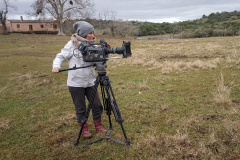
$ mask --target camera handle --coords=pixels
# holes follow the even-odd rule
[[[61,69],[58,71],[61,72],[66,71],[79,69],[91,67],[96,65],[96,64],[85,66],[80,67],[76,67],[76,63],[75,66],[73,68]]]

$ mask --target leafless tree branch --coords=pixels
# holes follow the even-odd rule
[[[9,9],[14,9],[14,10],[18,9],[14,6],[10,4],[10,0],[2,0],[2,6],[4,7],[0,8],[0,21],[3,27],[3,34],[8,34],[6,23],[7,15],[9,11]]]
[[[87,15],[89,16],[91,15],[89,11],[89,9],[93,8],[93,1],[91,0],[34,0],[36,1],[32,4],[32,8],[34,9],[36,18],[37,17],[39,16],[43,16],[46,14],[51,15],[57,21],[59,28],[59,33],[57,34],[63,34],[62,25],[64,21],[70,18],[82,18]]]

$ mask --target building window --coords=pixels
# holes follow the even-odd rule
[[[41,25],[41,28],[44,28],[44,25]]]
[[[29,31],[33,31],[33,25],[29,25]]]
[[[20,24],[17,24],[17,28],[20,28]]]
[[[53,26],[54,29],[57,29],[57,25],[55,23]]]

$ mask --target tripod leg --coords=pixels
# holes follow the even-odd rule
[[[100,77],[98,76],[97,76],[94,87],[93,91],[90,97],[89,102],[87,109],[85,113],[84,119],[82,121],[82,125],[77,139],[75,143],[74,142],[74,146],[78,146],[81,135],[84,125],[87,121],[90,113],[90,111],[92,108],[93,103],[95,96],[96,95],[98,86],[100,81]]]
[[[84,126],[86,122],[83,122],[83,123],[80,129],[78,137],[75,143],[74,144],[75,147],[78,146],[81,135],[83,129],[83,125]]]
[[[101,85],[101,90],[103,102],[104,110],[105,110],[107,115],[108,115],[109,123],[109,130],[112,130],[112,126],[111,117],[110,118],[111,114],[111,105],[109,100],[106,96],[106,92],[105,87]],[[110,134],[109,132],[108,136]]]
[[[114,94],[110,83],[109,86],[113,99],[113,105],[114,103],[113,107],[115,111],[116,113],[117,111],[118,118],[118,122],[120,125],[124,135],[127,145],[130,145],[130,141],[128,139],[124,128],[122,123],[123,123],[124,120],[122,119],[120,111],[116,102],[116,100],[114,96]]]
[[[105,82],[105,90],[108,97],[107,99],[108,99],[112,110],[114,114],[116,120],[120,125],[126,141],[127,146],[128,145],[130,145],[130,141],[128,139],[126,135],[126,133],[124,129],[123,124],[122,124],[124,120],[122,119],[120,111],[116,102],[116,99],[115,99],[113,91],[109,80],[108,77],[105,77],[105,80],[108,82]]]

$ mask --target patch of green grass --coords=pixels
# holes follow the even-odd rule
[[[68,73],[51,74],[52,62],[56,55],[69,40],[69,36],[12,34],[7,36],[0,35],[0,149],[0,159],[177,159],[215,159],[239,159],[240,151],[239,127],[240,117],[240,96],[239,91],[240,77],[239,53],[240,37],[234,37],[179,40],[132,40],[132,57],[127,59],[112,60],[107,62],[107,70],[116,99],[124,121],[123,125],[131,142],[131,146],[124,146],[108,141],[104,141],[85,147],[74,147],[73,143],[76,139],[80,128],[76,121],[74,107],[66,83]],[[214,101],[214,94],[217,89],[219,76],[224,75],[224,85],[230,87],[231,93],[229,98],[232,102],[228,104],[220,104]],[[119,124],[112,118],[114,129],[110,136],[125,141]],[[123,39],[106,37],[107,42],[113,47],[120,46]],[[103,135],[95,133],[91,114],[88,120],[89,128],[95,139]],[[107,117],[104,111],[103,118],[105,127],[108,127]],[[89,141],[81,138],[81,144]],[[68,68],[67,62],[61,68]],[[192,66],[187,65],[198,62]]]

